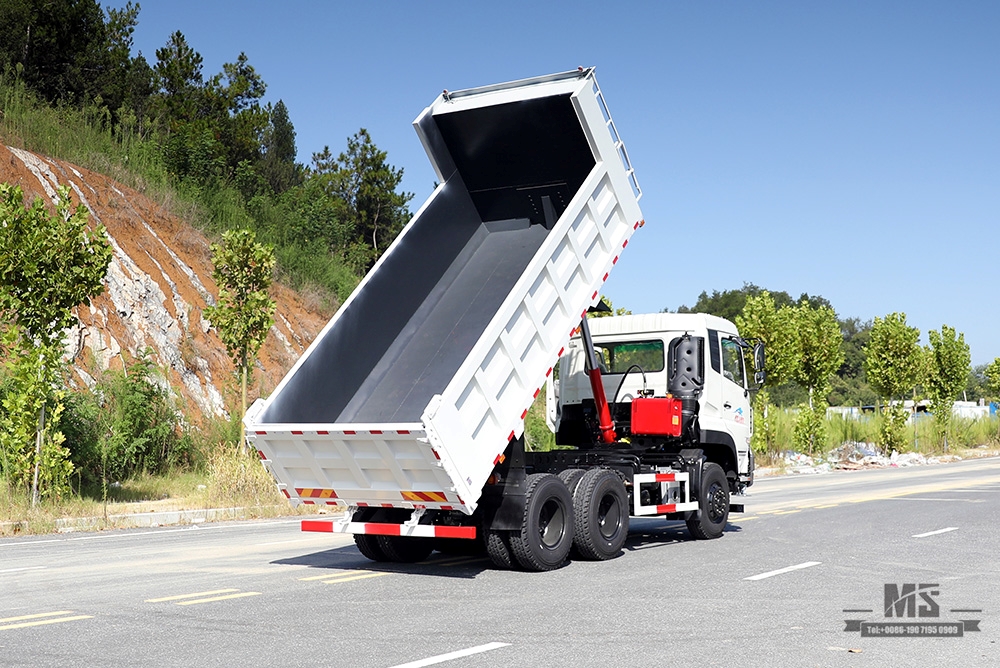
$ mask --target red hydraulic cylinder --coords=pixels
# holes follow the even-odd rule
[[[612,420],[601,377],[601,373],[594,348],[586,317],[581,321],[581,333],[585,349],[587,364],[587,373],[589,377],[598,417],[601,438],[604,443],[614,443],[617,439],[614,422]]]

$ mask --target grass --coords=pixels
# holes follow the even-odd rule
[[[296,513],[277,490],[273,480],[253,453],[244,454],[232,442],[217,447],[202,470],[180,470],[161,475],[142,475],[109,486],[107,503],[103,502],[101,489],[87,488],[59,500],[44,500],[35,508],[31,507],[29,494],[23,490],[0,489],[0,536],[50,533],[60,529],[60,519],[94,519],[93,528],[108,529],[134,526],[129,520],[115,517],[142,513],[222,508],[238,510],[228,515],[234,519],[245,518],[271,517]],[[314,512],[311,507],[299,507],[298,513]]]

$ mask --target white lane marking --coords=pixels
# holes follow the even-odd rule
[[[45,566],[34,566],[32,567],[27,567],[15,568],[0,570],[0,574],[6,573],[10,573],[28,571],[39,570],[48,568]]]
[[[958,530],[958,527],[948,527],[942,529],[914,535],[910,537],[917,538],[922,538],[945,533],[953,531]]]
[[[421,668],[489,651],[505,647],[510,645],[509,643],[495,642],[487,644],[456,651],[403,664],[396,665],[390,668]]]
[[[813,562],[811,561],[764,573],[744,578],[744,580],[756,581],[782,574],[819,565],[823,562]]]

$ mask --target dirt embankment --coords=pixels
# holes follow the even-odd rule
[[[104,224],[114,252],[103,292],[88,305],[76,308],[79,324],[66,332],[66,358],[71,361],[74,384],[91,386],[100,371],[121,365],[147,347],[153,351],[152,360],[166,373],[172,392],[179,397],[188,419],[224,413],[226,388],[232,386],[233,366],[219,337],[203,315],[205,306],[213,304],[218,293],[212,277],[209,243],[205,236],[176,218],[150,199],[106,177],[71,164],[0,144],[0,181],[21,186],[28,202],[37,196],[53,203],[58,185],[70,186],[74,200],[89,208],[91,225]],[[256,376],[260,387],[271,390],[324,326],[327,319],[290,289],[275,284],[270,293],[277,304],[275,323],[260,353]]]

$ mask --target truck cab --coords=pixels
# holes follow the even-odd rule
[[[614,421],[632,445],[667,452],[695,447],[703,449],[707,461],[718,463],[726,474],[732,493],[740,493],[753,482],[753,455],[749,442],[754,428],[751,401],[752,379],[748,376],[745,355],[751,348],[739,335],[734,323],[711,314],[651,314],[593,318],[588,321],[601,374],[601,379]],[[595,407],[582,336],[573,336],[559,363],[547,395],[549,424],[556,435],[556,444],[586,448],[598,446],[593,426]],[[680,437],[637,434],[631,427],[633,400],[671,396],[671,375],[679,370],[671,358],[671,351],[681,339],[695,343],[692,372],[695,382],[690,395],[696,406],[684,416],[685,424]]]

